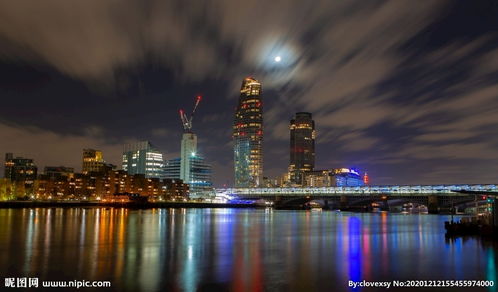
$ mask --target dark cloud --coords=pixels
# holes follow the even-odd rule
[[[374,183],[493,182],[498,162],[496,130],[498,123],[498,37],[497,4],[493,1],[458,3],[435,1],[420,3],[416,1],[243,1],[222,0],[214,1],[73,1],[52,0],[48,1],[0,1],[0,93],[4,101],[0,113],[1,140],[0,151],[21,152],[36,158],[39,164],[58,164],[79,165],[80,147],[103,147],[109,160],[118,164],[121,144],[134,139],[150,139],[170,157],[178,155],[181,126],[176,114],[179,108],[189,108],[195,95],[201,93],[205,96],[193,125],[200,138],[200,149],[215,166],[217,185],[232,181],[232,155],[230,141],[230,129],[240,81],[244,76],[253,75],[263,82],[265,103],[265,165],[267,175],[276,176],[287,169],[288,121],[295,111],[311,111],[314,115],[318,131],[317,167],[357,166],[368,171]],[[283,56],[278,65],[271,60],[277,55]],[[50,154],[50,147],[57,149],[58,155]]]

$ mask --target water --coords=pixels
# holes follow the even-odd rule
[[[444,222],[449,216],[376,213],[355,213],[296,211],[281,211],[258,209],[170,209],[136,210],[95,208],[43,209],[0,209],[0,277],[37,277],[41,280],[110,280],[115,291],[374,291],[374,289],[353,289],[348,287],[348,281],[421,280],[497,280],[498,266],[498,246],[471,239],[444,240]],[[493,288],[461,288],[465,291],[497,291],[497,282]],[[439,287],[437,291],[460,291]],[[410,291],[410,289],[391,289],[386,291]],[[435,291],[429,288],[415,291]]]

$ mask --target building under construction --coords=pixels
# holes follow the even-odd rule
[[[169,160],[165,163],[165,174],[167,178],[174,179],[180,179],[189,185],[190,195],[191,198],[196,198],[209,196],[213,192],[212,181],[212,168],[210,164],[206,163],[203,157],[197,152],[197,135],[192,130],[192,121],[197,108],[201,100],[201,96],[197,96],[195,102],[191,115],[188,117],[184,110],[180,110],[180,115],[184,131],[181,142],[181,157]]]

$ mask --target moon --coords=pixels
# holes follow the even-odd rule
[[[274,59],[274,61],[278,63],[279,62],[281,61],[281,56],[276,56]]]

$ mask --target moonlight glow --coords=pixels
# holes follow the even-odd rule
[[[281,61],[281,57],[280,56],[276,56],[274,59],[274,61],[278,63],[279,62]]]

